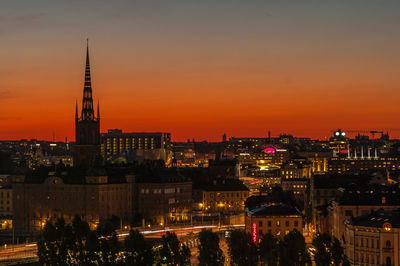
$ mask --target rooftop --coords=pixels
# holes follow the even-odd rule
[[[286,216],[293,215],[302,216],[302,214],[298,209],[282,203],[278,203],[280,204],[275,204],[263,205],[259,207],[252,209],[246,209],[246,212],[252,215],[257,216]]]
[[[376,211],[369,214],[357,217],[350,220],[347,220],[347,223],[352,225],[359,226],[369,227],[382,228],[385,224],[389,223],[392,228],[400,228],[400,209],[398,210],[390,211],[386,211],[381,209],[381,210]]]
[[[211,183],[202,185],[199,186],[199,189],[207,191],[248,191],[249,189],[244,185],[242,181],[235,179],[213,179]]]
[[[343,195],[339,201],[339,205],[353,206],[357,205],[372,206],[400,206],[400,190],[396,187],[374,186],[370,186],[359,189],[346,190]]]

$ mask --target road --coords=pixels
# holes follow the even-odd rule
[[[30,243],[28,244],[9,245],[5,248],[1,248],[0,251],[0,262],[10,261],[15,260],[20,260],[27,259],[36,258],[37,248],[36,243]]]
[[[220,225],[222,226],[215,225],[193,226],[179,227],[160,229],[151,230],[143,229],[141,231],[145,238],[151,239],[155,239],[160,238],[168,232],[174,232],[183,243],[187,244],[190,248],[192,253],[192,257],[193,265],[199,264],[197,260],[198,255],[198,251],[197,247],[198,243],[196,235],[203,229],[210,229],[216,232],[220,231],[229,230],[237,228],[242,228],[245,226],[242,224],[235,225]],[[13,261],[33,259],[37,259],[37,246],[35,242],[26,244],[8,245],[5,247],[0,247],[0,264],[4,264],[9,261]],[[129,230],[120,230],[117,232],[120,240],[122,240],[129,234]]]

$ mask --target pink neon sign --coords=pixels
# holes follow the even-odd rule
[[[252,239],[255,244],[257,241],[257,225],[258,224],[254,223],[252,225]]]
[[[271,147],[268,147],[264,149],[263,152],[268,153],[272,153],[273,154],[277,151],[275,149]]]

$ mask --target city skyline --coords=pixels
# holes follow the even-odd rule
[[[112,5],[105,3],[97,5],[92,1],[79,2],[69,1],[54,7],[49,1],[26,2],[20,5],[6,0],[0,12],[0,34],[4,47],[0,53],[3,63],[0,69],[0,140],[31,138],[50,140],[55,134],[56,140],[75,139],[73,130],[75,102],[82,95],[85,45],[86,37],[91,40],[92,69],[94,97],[99,100],[102,108],[102,132],[112,128],[120,128],[127,132],[150,131],[171,132],[174,141],[183,141],[189,139],[219,141],[225,132],[229,136],[266,136],[269,130],[274,136],[283,133],[322,139],[329,137],[334,129],[385,130],[394,138],[400,138],[397,122],[400,77],[399,70],[400,55],[396,49],[400,43],[397,35],[399,2],[386,0],[384,5],[371,1],[355,1],[347,4],[308,2],[282,5],[278,3],[255,1],[246,5],[234,0],[231,4],[172,1],[175,5],[155,1],[150,3],[119,1]]]

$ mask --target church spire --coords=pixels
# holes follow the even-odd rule
[[[99,102],[98,100],[97,111],[97,120],[100,120],[100,113]]]
[[[78,114],[78,104],[76,99],[76,107],[75,116],[75,120],[78,120],[79,119]]]
[[[85,74],[84,87],[83,98],[82,111],[82,115],[81,119],[84,120],[94,120],[94,114],[93,103],[92,92],[91,79],[90,68],[89,55],[88,38],[87,41],[86,61]]]

